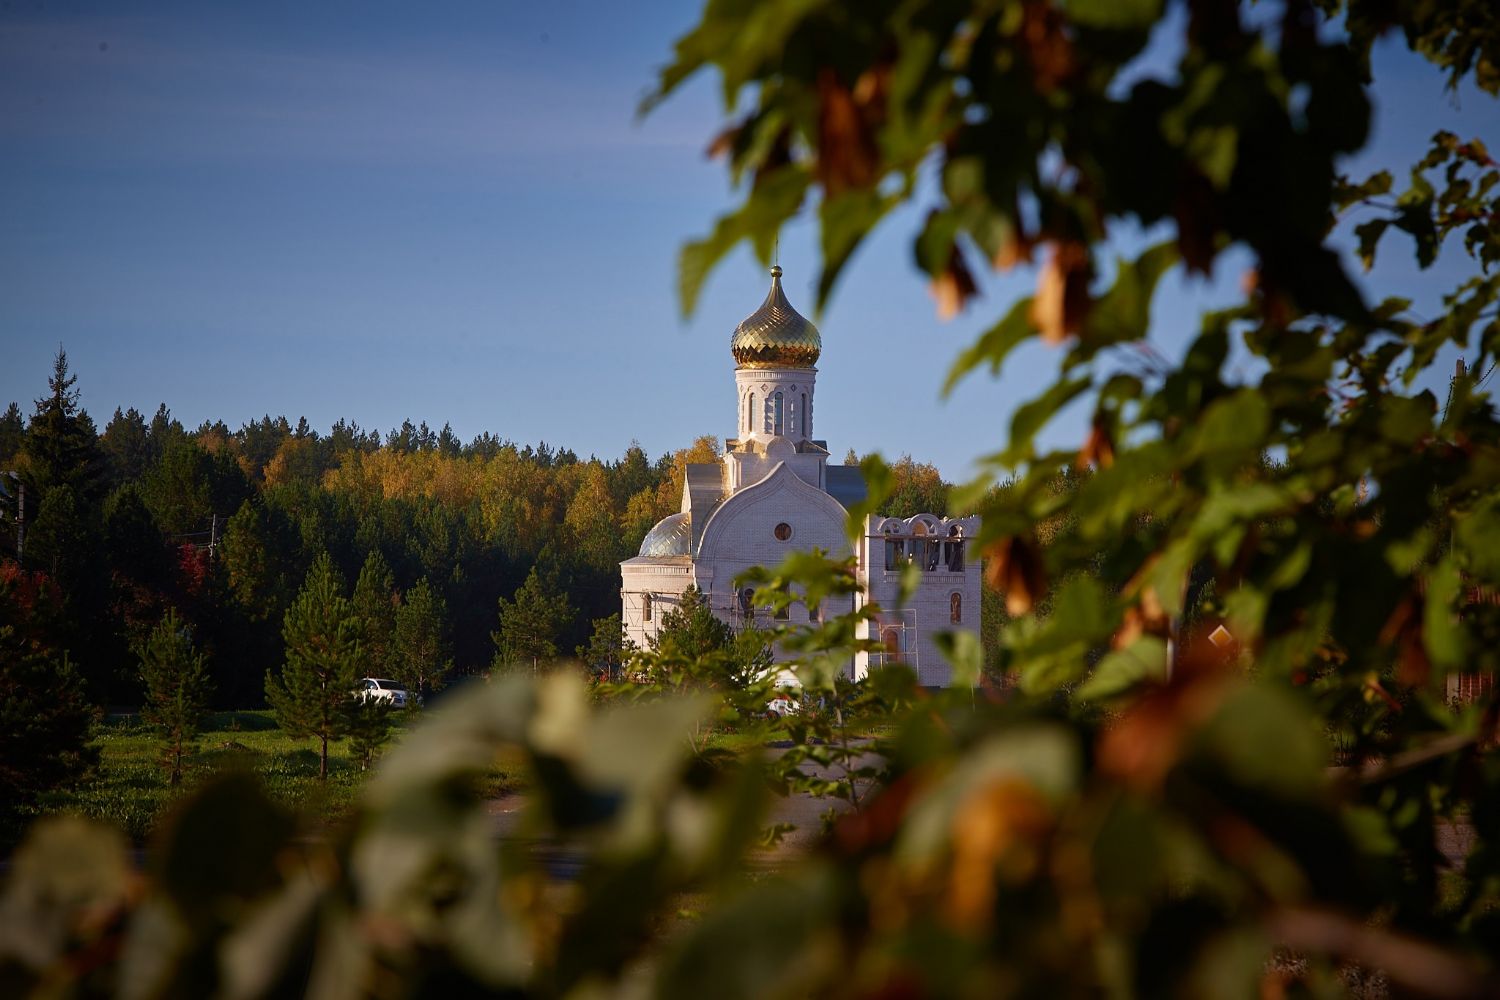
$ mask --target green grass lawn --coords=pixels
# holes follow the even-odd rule
[[[300,814],[314,828],[349,814],[366,774],[349,757],[349,740],[330,742],[328,781],[319,781],[319,744],[314,738],[294,739],[278,727],[270,711],[218,712],[208,717],[197,741],[197,751],[185,763],[184,783],[175,790],[169,786],[159,738],[135,716],[111,716],[97,727],[94,743],[100,750],[100,765],[81,782],[47,793],[31,812],[33,816],[54,813],[75,813],[109,822],[142,842],[171,807],[207,779],[226,768],[243,767],[259,775],[273,799]],[[524,766],[519,757],[499,762],[482,787],[483,794],[497,796],[522,785]],[[386,751],[400,739],[404,721],[396,724]]]

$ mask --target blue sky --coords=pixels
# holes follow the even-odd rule
[[[641,123],[634,109],[698,7],[695,3],[278,4],[0,4],[0,406],[41,396],[53,351],[65,344],[87,406],[102,428],[117,405],[152,412],[163,401],[188,425],[221,418],[233,427],[266,413],[305,417],[320,430],[342,417],[385,431],[409,417],[471,438],[482,431],[613,458],[635,438],[653,455],[735,427],[730,331],[765,295],[766,274],[744,249],[714,274],[692,320],[681,321],[675,294],[675,252],[734,201],[722,166],[702,154],[719,125],[716,80],[705,76]],[[1019,353],[1003,379],[971,378],[946,402],[937,393],[954,354],[1034,281],[1025,271],[984,281],[986,297],[957,320],[940,323],[908,249],[922,210],[897,213],[857,256],[824,316],[816,430],[838,457],[849,447],[934,461],[952,479],[1001,442],[1012,410],[1054,369],[1056,354],[1037,345]],[[1500,145],[1494,104],[1469,91],[1446,96],[1439,75],[1391,44],[1380,51],[1375,141],[1351,172],[1411,162],[1439,126]],[[1211,283],[1168,278],[1152,335],[1171,352],[1189,335],[1202,308],[1232,296],[1246,261],[1230,254]],[[1463,265],[1452,248],[1432,273],[1385,266],[1368,279],[1372,296],[1403,291],[1431,309]],[[783,236],[781,256],[791,301],[810,314],[815,267],[812,227],[796,223]],[[1056,444],[1078,438],[1080,412],[1049,432]]]

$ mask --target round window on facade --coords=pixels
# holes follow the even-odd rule
[[[790,539],[793,533],[792,528],[787,522],[781,522],[776,525],[774,529],[774,535],[777,540],[782,541],[786,541]]]

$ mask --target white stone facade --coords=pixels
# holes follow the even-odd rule
[[[754,566],[774,567],[793,551],[817,548],[838,558],[850,555],[846,507],[865,496],[858,467],[829,465],[826,444],[813,438],[813,400],[820,339],[816,328],[790,308],[781,292],[777,267],[765,305],[737,328],[732,344],[736,358],[737,437],[727,440],[721,465],[689,465],[680,510],[657,525],[644,540],[640,555],[622,563],[622,617],[628,639],[647,648],[666,611],[675,606],[688,586],[697,586],[717,616],[734,626],[808,623],[810,613],[825,617],[851,611],[849,597],[838,607],[811,609],[796,603],[784,619],[773,622],[768,609],[754,607],[749,592],[734,588],[735,576]],[[921,514],[902,520],[872,515],[854,552],[861,591],[853,600],[880,609],[868,636],[885,644],[885,653],[859,653],[846,667],[855,678],[883,662],[904,662],[913,668],[924,686],[948,687],[952,673],[934,642],[941,631],[978,631],[980,623],[980,575],[977,557],[968,551],[969,540],[977,536],[980,519]],[[898,609],[899,583],[905,563],[916,560],[921,578],[912,598]]]

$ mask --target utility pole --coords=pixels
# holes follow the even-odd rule
[[[23,563],[25,532],[25,512],[26,490],[25,484],[18,472],[14,471],[0,471],[0,477],[8,477],[18,485],[18,493],[16,501],[16,557],[18,565]],[[10,493],[0,483],[0,494],[8,498]]]
[[[209,549],[210,562],[214,559],[216,550],[217,530],[217,513],[211,514],[211,527]]]

